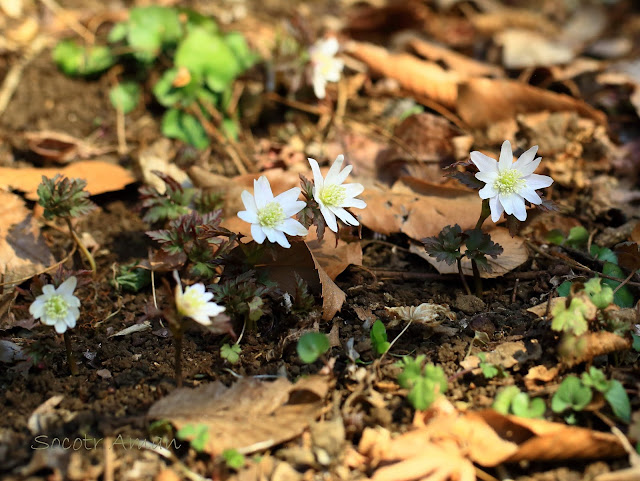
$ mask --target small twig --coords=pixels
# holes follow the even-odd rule
[[[513,304],[516,302],[516,298],[520,280],[519,278],[516,278],[514,285],[513,291],[511,299],[511,303]]]
[[[631,280],[631,279],[636,273],[635,271],[631,271],[631,272],[624,281],[622,281],[613,291],[614,296],[616,292]]]
[[[74,376],[78,375],[78,370],[75,358],[73,355],[72,345],[71,342],[70,333],[67,329],[63,334],[69,368],[72,375]]]
[[[314,115],[321,116],[327,113],[327,109],[322,107],[318,107],[294,100],[287,99],[273,92],[269,92],[265,94],[265,98],[282,104],[295,109],[309,113]]]
[[[393,346],[398,340],[407,330],[412,323],[412,321],[409,321],[405,327],[393,340],[390,344],[388,348],[382,355],[380,358],[380,363],[381,363],[387,353],[390,351]]]
[[[243,327],[241,332],[236,342],[235,341],[235,345],[239,345],[243,337],[247,323],[246,324],[246,319],[244,323],[243,322]]]

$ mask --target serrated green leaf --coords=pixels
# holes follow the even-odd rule
[[[240,360],[241,347],[237,344],[230,345],[225,343],[221,348],[220,352],[221,358],[228,360],[231,364],[235,364]]]

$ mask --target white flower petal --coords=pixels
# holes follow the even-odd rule
[[[269,203],[273,201],[273,196],[270,184],[268,180],[265,176],[261,176],[260,178],[254,181],[254,197],[257,209],[259,210],[265,207]]]
[[[326,39],[318,41],[316,45],[319,52],[320,52],[324,55],[332,57],[336,55],[339,49],[339,43],[336,37],[330,37]]]
[[[516,194],[499,194],[498,196],[499,200],[503,207],[506,214],[513,214],[514,208],[514,202],[517,196]]]
[[[43,295],[37,297],[43,297],[43,296],[47,298],[52,296],[56,294],[56,290],[54,286],[51,284],[47,284],[43,286],[42,291],[43,291]]]
[[[211,303],[208,303],[205,310],[206,314],[210,317],[214,317],[220,314],[226,310],[225,307],[219,305],[215,303],[209,302]]]
[[[56,290],[57,294],[65,296],[72,296],[77,284],[77,279],[75,276],[71,276],[63,282]]]
[[[533,204],[538,205],[542,203],[542,201],[538,194],[535,191],[535,190],[527,186],[527,187],[522,188],[519,193],[522,197],[528,201]]]
[[[212,321],[210,320],[210,316],[205,313],[200,313],[190,316],[192,319],[202,325],[208,326],[212,324]]]
[[[470,155],[471,160],[481,172],[497,172],[497,164],[496,160],[478,151],[472,151]]]
[[[313,175],[314,185],[314,194],[316,190],[322,190],[324,184],[324,180],[320,170],[318,162],[314,159],[308,158],[312,171]]]
[[[291,246],[289,242],[284,233],[280,231],[274,230],[275,235],[275,239],[278,244],[285,248],[290,248]]]
[[[345,194],[347,198],[354,197],[355,197],[360,194],[364,191],[364,187],[362,184],[358,183],[353,183],[351,184],[345,184],[342,186],[345,190]]]
[[[525,177],[530,175],[536,170],[539,165],[541,161],[540,157],[530,162],[529,163],[522,166],[518,169],[522,177]]]
[[[348,208],[355,208],[362,209],[366,208],[367,205],[364,200],[352,198],[347,198],[343,203],[343,207]]]
[[[522,221],[526,220],[527,215],[526,210],[524,199],[518,195],[514,195],[512,200],[513,214],[518,220]]]
[[[337,179],[343,164],[344,160],[344,155],[339,154],[332,165],[329,170],[325,178],[325,183],[330,185],[333,184],[340,184],[343,182],[338,182]]]
[[[479,190],[479,195],[481,199],[485,199],[494,197],[498,195],[498,191],[494,188],[492,184],[486,184],[483,188]]]
[[[506,140],[502,143],[499,161],[499,171],[502,172],[512,167],[513,161],[513,155],[510,142]]]
[[[498,176],[498,172],[497,171],[491,172],[486,172],[488,171],[482,172],[482,171],[475,174],[475,177],[479,180],[486,183],[487,184],[491,184],[495,181]]]
[[[261,244],[263,243],[266,237],[266,236],[263,229],[260,225],[256,224],[252,224],[251,227],[251,234],[253,238],[256,243]]]
[[[63,319],[55,321],[55,323],[47,324],[49,325],[53,325],[55,330],[58,334],[63,334],[67,329],[67,325]]]
[[[353,168],[353,166],[351,165],[347,165],[342,171],[337,174],[333,180],[334,184],[342,184],[346,179],[351,172]],[[352,184],[355,185],[361,185],[359,184]]]
[[[344,209],[340,208],[331,207],[330,210],[343,222],[347,225],[355,226],[360,225],[356,218]]]
[[[533,161],[538,150],[538,146],[535,145],[523,153],[513,164],[512,168],[520,170],[526,165]]]
[[[64,322],[69,329],[75,328],[77,319],[78,318],[74,316],[72,312],[69,312],[65,318],[64,317]]]
[[[70,308],[69,306],[69,311],[70,315],[74,317],[75,321],[76,320],[80,317],[80,312],[78,308],[78,307],[71,306]]]
[[[496,223],[499,221],[504,211],[504,209],[497,196],[496,196],[489,199],[489,203],[490,207],[492,222]]]
[[[76,308],[80,306],[80,301],[76,296],[70,295],[72,296],[66,296],[65,299],[67,303],[70,307],[76,307]]]
[[[553,183],[553,179],[548,176],[536,174],[532,174],[524,178],[527,183],[528,187],[534,189],[539,189],[549,187]]]
[[[248,223],[253,224],[258,223],[258,217],[256,212],[252,212],[247,210],[243,211],[237,212],[237,216],[242,220]]]
[[[29,312],[35,319],[39,319],[44,315],[45,301],[40,298],[44,296],[39,296],[32,303],[29,308]]]
[[[326,80],[323,75],[319,72],[314,72],[313,79],[313,87],[315,96],[319,99],[324,99],[326,95]]]
[[[285,219],[279,227],[280,230],[286,234],[293,236],[304,236],[308,234],[307,229],[298,221],[292,218],[287,218],[289,219]]]
[[[256,203],[254,197],[249,191],[245,190],[241,193],[241,198],[246,210],[246,211],[255,213],[257,212],[257,208]]]
[[[296,214],[306,207],[306,202],[302,201],[295,201],[295,202],[288,205],[282,205],[285,216],[290,217]]]
[[[320,210],[325,220],[327,227],[334,232],[337,232],[337,223],[335,214],[324,205],[320,205]]]
[[[279,232],[273,228],[269,227],[262,226],[262,229],[268,240],[272,243],[276,243],[277,235],[276,233]]]
[[[280,203],[283,208],[289,206],[297,201],[299,196],[300,196],[301,190],[299,187],[294,187],[280,194],[274,198],[274,201]]]

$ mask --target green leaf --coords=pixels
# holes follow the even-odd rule
[[[180,8],[179,13],[180,17],[186,17],[186,29],[187,33],[191,32],[194,29],[200,28],[214,34],[219,32],[219,29],[214,19],[208,16],[203,15],[191,9],[185,8]]]
[[[242,72],[252,66],[257,61],[259,57],[256,53],[251,51],[244,36],[238,32],[231,32],[224,37],[227,44],[235,55]]]
[[[154,95],[160,104],[166,107],[180,106],[187,107],[193,104],[196,99],[200,96],[200,92],[204,89],[201,85],[201,79],[191,74],[191,79],[189,83],[182,87],[175,87],[173,83],[178,73],[178,68],[171,68],[164,72],[163,74],[153,87],[153,91]]]
[[[640,352],[640,336],[637,335],[632,333],[632,338],[633,340],[632,347],[636,352]]]
[[[140,62],[151,62],[156,58],[164,47],[175,45],[182,35],[182,28],[176,9],[158,6],[134,7],[130,12],[127,40],[130,47],[134,48],[134,55]]]
[[[492,406],[493,409],[502,414],[505,415],[509,414],[511,407],[512,402],[515,397],[521,393],[520,389],[516,386],[508,386],[500,391],[497,395]]]
[[[400,386],[405,389],[410,389],[414,384],[416,379],[422,375],[422,365],[425,359],[425,355],[419,355],[414,358],[407,356],[403,357],[400,362],[396,363],[396,366],[402,368],[402,370],[397,379]]]
[[[613,302],[620,307],[625,308],[629,308],[634,306],[634,299],[633,295],[627,286],[623,286],[615,292]],[[605,262],[602,273],[605,275],[618,278],[625,278],[626,276],[620,267],[611,262]],[[603,284],[610,286],[614,291],[620,284],[620,282],[609,279],[603,279]]]
[[[110,282],[113,286],[129,292],[137,292],[147,286],[151,283],[151,275],[149,270],[139,268],[135,268],[137,261],[120,266],[119,271],[115,278]]]
[[[558,229],[554,229],[550,231],[549,231],[545,237],[547,242],[548,242],[555,245],[561,245],[564,243],[565,239],[564,235],[562,231]]]
[[[621,383],[617,380],[611,380],[609,389],[604,393],[604,397],[611,407],[613,412],[618,418],[627,423],[629,423],[631,418],[631,412],[630,401],[626,391]]]
[[[568,409],[572,409],[576,411],[580,411],[589,404],[592,398],[592,394],[591,390],[588,386],[584,386],[576,376],[568,376],[561,384],[552,399],[551,407],[554,412],[560,413]]]
[[[244,455],[239,452],[235,449],[227,449],[222,452],[222,456],[224,459],[227,466],[232,469],[237,470],[241,469],[244,466],[246,461]]]
[[[202,28],[194,28],[179,45],[176,51],[174,62],[177,67],[186,67],[190,73],[204,79],[208,87],[215,92],[223,92],[227,87],[242,70],[242,69],[234,53],[221,36],[212,33]]]
[[[237,344],[230,345],[225,343],[221,348],[220,353],[222,358],[228,360],[231,364],[235,364],[240,360],[241,347]]]
[[[613,303],[614,296],[612,288],[606,284],[602,285],[601,282],[601,278],[595,277],[584,284],[584,289],[591,300],[599,309],[604,309]]]
[[[192,115],[175,108],[171,108],[164,114],[162,122],[162,131],[164,135],[170,138],[176,138],[199,149],[205,149],[209,144],[209,139],[204,129],[197,119]]]
[[[491,271],[491,266],[488,264],[487,255],[495,258],[503,252],[503,248],[498,244],[492,241],[490,235],[482,232],[481,229],[471,229],[466,231],[465,230],[466,242],[466,250],[464,255],[470,259],[475,260],[479,267],[487,271]]]
[[[554,306],[552,310],[553,319],[551,328],[557,331],[570,332],[578,336],[585,333],[588,329],[588,324],[585,316],[588,312],[589,308],[582,299],[575,297],[571,299],[569,307],[567,307],[565,302],[559,303]]]
[[[116,43],[122,41],[124,41],[128,33],[128,24],[124,22],[119,22],[114,25],[109,33],[107,38],[108,42],[112,43]]]
[[[109,97],[112,104],[117,110],[121,110],[125,114],[131,112],[137,105],[140,99],[140,88],[138,84],[134,82],[122,82],[112,88],[109,93]]]
[[[299,356],[304,363],[309,364],[315,362],[321,354],[322,355],[328,351],[330,347],[329,339],[325,334],[312,332],[302,335],[300,338],[297,345],[297,351]]]
[[[540,398],[531,399],[527,393],[521,392],[512,398],[511,409],[514,414],[521,417],[530,418],[542,418],[546,410],[546,403]]]
[[[203,424],[185,424],[176,434],[177,438],[188,440],[194,449],[199,452],[203,452],[207,444],[209,437],[209,430],[207,426]]]
[[[383,354],[389,349],[390,345],[387,339],[387,334],[386,329],[384,325],[381,320],[376,320],[373,325],[371,329],[370,334],[371,342],[375,352],[379,355]]]
[[[571,292],[572,282],[570,281],[566,281],[559,285],[557,289],[557,293],[559,297],[565,297],[569,296],[570,292]]]
[[[617,265],[618,261],[616,254],[610,249],[605,247],[601,247],[594,244],[593,243],[590,250],[590,254],[595,258],[607,262],[611,262]]]
[[[238,140],[239,132],[239,127],[236,121],[232,119],[228,118],[224,118],[221,127],[227,138],[232,138],[230,139]]]
[[[407,398],[415,410],[422,410],[426,409],[441,395],[447,390],[447,381],[443,369],[430,363],[424,367],[424,374],[414,379],[413,386],[408,394]]]
[[[581,376],[582,383],[586,386],[592,387],[599,391],[603,393],[610,389],[610,383],[607,379],[603,371],[592,366],[591,366],[588,372],[583,372]]]
[[[460,251],[461,246],[464,241],[461,227],[457,224],[453,226],[445,226],[437,236],[425,238],[422,241],[429,256],[435,257],[437,261],[443,261],[450,265],[454,264],[462,255]]]
[[[588,241],[589,236],[589,232],[582,226],[578,226],[570,229],[569,235],[567,237],[565,243],[571,247],[578,247],[586,245]]]
[[[115,58],[108,47],[102,46],[84,47],[71,40],[63,40],[57,44],[52,53],[53,60],[64,73],[71,76],[88,76],[102,72],[112,66],[115,62]]]

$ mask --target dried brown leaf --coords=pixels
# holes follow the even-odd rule
[[[301,380],[292,385],[287,379],[280,378],[273,382],[265,382],[250,378],[243,378],[228,387],[220,382],[205,384],[194,389],[188,388],[177,389],[168,396],[156,402],[149,410],[148,417],[155,419],[169,419],[178,430],[188,424],[203,424],[207,426],[209,435],[205,451],[213,456],[217,456],[225,450],[234,448],[245,454],[266,449],[298,436],[322,410],[323,400],[328,390],[328,378],[313,376]]]
[[[617,351],[622,351],[630,349],[632,344],[630,340],[607,331],[599,331],[597,332],[590,332],[581,337],[585,342],[585,346],[577,356],[564,360],[569,365],[574,365],[589,361],[598,356]]]
[[[86,190],[92,195],[121,190],[127,185],[136,180],[130,172],[118,165],[103,161],[78,161],[61,168],[18,168],[0,167],[0,189],[10,188],[24,192],[27,199],[32,200],[38,200],[37,187],[41,183],[43,175],[51,178],[58,174],[71,178],[80,178],[87,181]]]

